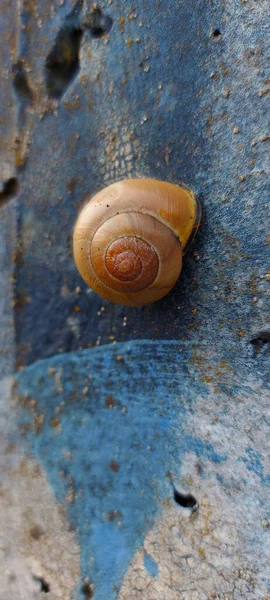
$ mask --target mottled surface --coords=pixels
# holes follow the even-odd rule
[[[23,54],[29,85],[36,99],[23,110],[31,136],[27,161],[21,177],[21,192],[19,196],[19,246],[16,264],[16,330],[19,364],[27,364],[39,358],[96,344],[138,338],[203,340],[212,346],[214,330],[216,343],[221,347],[237,346],[243,337],[247,345],[255,333],[265,327],[269,312],[268,280],[269,248],[267,221],[267,176],[269,172],[269,87],[267,25],[267,2],[220,2],[215,6],[203,0],[195,2],[140,2],[104,4],[104,13],[113,19],[112,29],[102,37],[94,37],[90,30],[85,30],[81,40],[80,69],[61,99],[47,98],[45,64],[60,31],[67,27],[66,17],[83,23],[87,4],[76,19],[72,14],[70,1],[55,9],[45,1],[22,12],[22,21],[27,21],[27,27],[21,31],[20,50]],[[139,309],[120,308],[102,301],[87,289],[77,273],[72,257],[71,238],[76,217],[86,198],[111,182],[130,175],[154,177],[174,182],[183,181],[198,193],[203,207],[202,225],[195,245],[186,258],[181,278],[170,296],[157,304]]]
[[[16,428],[16,414],[14,404],[11,399],[11,390],[12,380],[2,379],[0,386],[1,401],[0,412],[0,428],[1,432],[0,443],[0,554],[0,600],[42,600],[46,592],[48,600],[70,600],[72,592],[76,587],[80,574],[80,554],[75,532],[68,521],[64,507],[57,503],[49,482],[41,466],[36,460],[25,453]]]
[[[175,1],[102,1],[96,6],[92,2],[68,0],[1,2],[2,99],[0,105],[1,148],[0,153],[0,294],[1,456],[2,466],[0,503],[1,553],[0,600],[57,600],[214,600],[270,600],[269,548],[270,532],[269,495],[269,246],[268,209],[269,141],[268,0]],[[154,305],[138,309],[121,308],[102,301],[84,285],[75,268],[71,250],[72,228],[84,200],[107,184],[127,176],[148,176],[189,185],[199,195],[203,210],[202,224],[195,244],[186,257],[181,278],[169,296]],[[192,494],[200,506],[196,511],[179,506],[173,485],[179,492]],[[10,390],[17,362],[17,392]]]
[[[15,17],[16,13],[16,0],[1,0],[0,7],[1,11],[0,28],[0,36],[1,40],[0,47],[1,77],[0,127],[0,207],[6,200],[6,196],[9,196],[9,189],[8,182],[16,175],[16,165],[14,159],[15,131],[14,127],[16,107],[11,100],[12,92],[12,80],[11,76],[12,66],[12,58],[16,49],[16,41],[18,30]]]
[[[81,551],[81,570],[83,579],[89,577],[96,600],[146,598],[175,600],[208,599],[210,593],[238,600],[246,593],[251,600],[265,599],[270,590],[269,549],[269,490],[270,478],[269,449],[269,393],[262,373],[254,377],[247,366],[239,360],[240,377],[226,358],[201,346],[180,343],[139,341],[62,355],[36,362],[18,377],[19,423],[27,442],[27,448],[34,453],[48,474],[57,499],[65,508],[77,535]],[[194,495],[199,505],[199,511],[192,514],[189,509],[182,509],[174,501],[173,486]],[[145,551],[150,558],[142,563]]]

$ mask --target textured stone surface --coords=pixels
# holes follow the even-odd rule
[[[220,2],[215,5],[203,1],[168,2],[134,2],[102,4],[103,11],[113,19],[112,30],[102,38],[94,37],[92,30],[86,30],[81,40],[80,69],[61,99],[47,99],[45,63],[59,35],[71,23],[83,23],[88,4],[74,17],[69,1],[53,9],[44,1],[30,11],[22,11],[21,20],[28,26],[21,30],[19,52],[23,53],[29,85],[35,97],[24,109],[24,119],[27,124],[28,158],[21,176],[21,192],[19,196],[19,247],[16,263],[16,330],[19,364],[27,364],[38,358],[93,345],[140,338],[205,340],[211,347],[215,333],[215,344],[241,351],[241,340],[247,345],[252,337],[269,326],[269,246],[267,222],[269,159],[269,125],[267,115],[269,99],[267,20],[267,2]],[[174,182],[182,181],[194,189],[200,198],[203,210],[202,225],[195,244],[186,258],[182,275],[171,295],[157,304],[139,309],[117,307],[103,301],[87,289],[77,273],[72,257],[71,244],[72,230],[79,210],[87,198],[107,184],[126,176],[149,176]]]
[[[24,453],[15,424],[15,409],[11,393],[12,379],[2,379],[0,386],[1,399],[0,414],[0,426],[1,430],[0,455],[1,472],[0,479],[0,529],[1,533],[0,550],[1,569],[0,574],[0,600],[42,600],[45,592],[47,600],[69,600],[78,583],[80,573],[79,550],[74,531],[72,531],[64,509],[56,500],[46,476],[40,465],[35,459]]]
[[[1,554],[0,599],[129,600],[244,600],[266,600],[270,597],[269,546],[270,533],[269,494],[269,250],[268,209],[269,143],[268,0],[208,1],[101,1],[97,8],[92,2],[67,0],[7,2],[0,0],[3,97],[0,106],[1,147],[0,152],[0,259],[1,493],[0,500]],[[201,198],[203,217],[199,233],[185,260],[182,276],[169,297],[153,305],[137,309],[122,308],[102,301],[84,285],[76,271],[71,252],[72,229],[79,210],[87,198],[112,181],[129,176],[149,176],[190,185]],[[194,512],[177,504],[174,489],[194,496],[200,507]],[[10,390],[17,362],[16,393]]]
[[[263,360],[256,376],[252,375],[250,365],[238,359],[237,368],[223,356],[200,345],[166,342],[137,341],[75,352],[36,362],[17,377],[18,420],[27,442],[27,449],[35,454],[48,475],[58,501],[65,506],[70,521],[75,528],[80,546],[82,578],[90,578],[96,600],[135,598],[181,600],[204,600],[216,592],[217,598],[237,600],[246,596],[254,600],[265,599],[269,593],[269,507],[269,391],[267,387]],[[200,508],[194,513],[180,507],[174,500],[173,486],[186,493],[193,493]],[[144,566],[145,553],[149,556],[150,567]]]

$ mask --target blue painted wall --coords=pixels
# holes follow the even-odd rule
[[[221,508],[215,527],[227,520],[226,505],[232,507],[230,538],[236,530],[241,550],[224,556],[233,570],[238,556],[255,571],[259,586],[250,600],[257,600],[269,593],[267,538],[269,518],[268,496],[269,472],[269,389],[269,244],[267,220],[269,156],[268,105],[269,99],[267,2],[190,1],[101,1],[98,14],[87,2],[25,2],[16,6],[21,30],[4,66],[13,84],[12,100],[16,121],[10,143],[19,187],[16,205],[16,238],[14,246],[14,310],[17,368],[18,419],[20,446],[42,465],[58,501],[63,505],[80,544],[82,577],[74,597],[85,598],[82,581],[89,576],[96,600],[116,600],[123,579],[136,552],[155,523],[162,517],[164,506],[174,506],[172,483],[182,485],[181,472],[191,456],[198,473],[196,490],[185,482],[186,490],[201,498],[212,489],[218,490]],[[131,176],[148,176],[189,185],[199,195],[203,211],[202,223],[195,244],[186,257],[181,278],[169,296],[156,304],[138,309],[118,307],[103,301],[85,287],[76,270],[72,255],[72,231],[78,212],[88,197],[112,181]],[[144,567],[156,582],[161,576],[154,559],[145,552]],[[54,97],[47,68],[52,55],[57,58],[53,71],[59,93]],[[245,598],[248,592],[232,582],[232,589]],[[11,240],[11,228],[7,220],[5,236]],[[224,594],[224,582],[217,584],[217,593]],[[14,78],[17,69],[21,73],[23,85]],[[239,517],[243,506],[245,526]]]
[[[237,466],[234,475],[234,481],[221,484],[233,488],[241,483],[243,476],[241,463],[258,475],[264,487],[269,481],[269,475],[265,475],[266,457],[261,455],[254,444],[242,451],[239,443],[238,428],[232,429],[229,444],[226,438],[219,440],[217,449],[201,432],[199,422],[191,435],[187,427],[191,418],[195,416],[199,398],[203,399],[204,411],[213,404],[212,388],[209,384],[209,363],[196,371],[196,348],[179,343],[137,341],[60,355],[36,362],[17,377],[17,391],[21,405],[19,421],[29,451],[40,461],[49,477],[57,500],[66,507],[71,526],[75,528],[81,551],[82,578],[89,577],[94,587],[96,600],[116,599],[123,578],[135,553],[141,546],[147,533],[161,516],[163,508],[174,504],[173,485],[181,486],[181,464],[186,454],[191,452],[204,466],[200,473],[202,488],[196,500],[203,502],[204,481],[210,476],[211,464],[215,466],[217,482],[220,465],[233,458]],[[225,426],[230,404],[239,402],[239,393],[250,394],[250,411],[253,412],[251,388],[243,384],[240,391],[238,375],[230,371],[222,390],[217,389],[209,424],[216,413]],[[252,502],[259,500],[267,511],[267,498],[259,488],[252,494]],[[145,555],[145,568],[157,577],[157,566]],[[242,373],[248,378],[248,370],[241,364]],[[194,491],[191,482],[186,491]]]

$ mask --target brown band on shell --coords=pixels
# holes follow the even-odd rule
[[[106,267],[110,274],[116,279],[123,282],[134,282],[137,280],[138,285],[133,285],[133,289],[138,291],[150,285],[155,279],[157,275],[159,266],[159,259],[156,250],[148,243],[144,240],[140,238],[132,236],[119,238],[110,245],[106,252],[105,261]]]
[[[130,212],[117,214],[101,225],[88,244],[88,268],[92,267],[94,272],[100,283],[107,286],[109,290],[128,294],[139,293],[154,286],[160,277],[160,270],[162,265],[162,280],[157,284],[159,288],[167,288],[173,277],[178,278],[181,267],[181,246],[173,231],[157,219],[144,213]],[[116,272],[112,273],[113,266],[105,263],[108,250],[119,239],[125,240],[122,248],[119,247],[121,255],[122,250],[131,250],[135,255],[137,252],[143,267],[138,275],[138,262],[135,268],[135,260],[133,256],[133,262],[137,277],[127,280],[126,278],[117,276]],[[127,247],[127,238],[132,246]],[[136,304],[140,298],[136,297]],[[136,241],[133,244],[132,239]],[[136,244],[136,253],[134,244]]]

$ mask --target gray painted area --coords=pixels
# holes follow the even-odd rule
[[[0,136],[1,141],[0,146],[0,207],[6,200],[6,196],[9,197],[9,186],[7,186],[9,180],[16,176],[16,161],[15,156],[16,138],[14,125],[15,125],[16,108],[12,100],[12,77],[11,77],[13,58],[16,45],[18,30],[18,23],[16,18],[17,8],[17,0],[2,0],[0,5],[1,9],[0,32],[1,39],[0,48],[1,76],[1,92],[0,115]]]
[[[16,238],[16,211],[15,202],[13,201],[2,208],[0,215],[0,314],[0,379],[10,376],[14,373],[16,352],[15,351],[14,308],[13,292],[14,278],[14,257]]]
[[[0,503],[0,560],[1,564],[0,575],[0,600],[42,600],[47,589],[49,600],[69,600],[80,575],[79,550],[74,533],[71,529],[64,510],[56,501],[46,476],[37,461],[24,453],[22,446],[19,442],[18,432],[16,428],[16,413],[11,391],[12,379],[2,379],[0,385],[1,402],[0,411],[0,484],[1,488]]]
[[[2,12],[0,45],[3,68],[3,99],[0,104],[1,149],[0,154],[0,324],[1,472],[0,521],[1,557],[0,600],[84,600],[92,597],[97,600],[270,600],[269,426],[269,127],[268,0],[210,1],[103,1],[99,5],[69,0],[8,2],[0,0]],[[153,305],[137,309],[117,307],[100,299],[84,285],[76,271],[71,252],[72,229],[77,215],[86,198],[111,182],[129,176],[148,176],[189,185],[199,195],[203,211],[201,229],[185,260],[182,276],[168,297]],[[176,503],[175,488],[183,501],[191,493],[200,505],[195,512]]]

